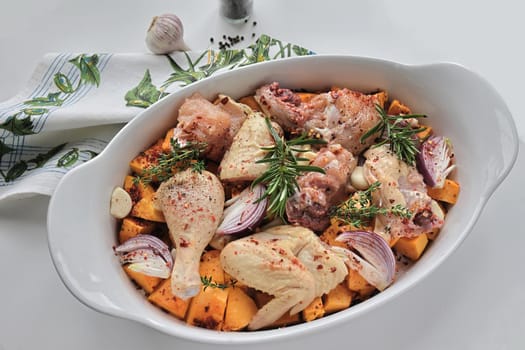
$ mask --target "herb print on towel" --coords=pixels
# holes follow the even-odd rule
[[[62,68],[51,77],[47,83],[50,87],[46,88],[43,82],[41,90],[45,91],[25,100],[9,111],[0,111],[0,185],[4,185],[18,179],[31,170],[41,168],[59,153],[68,154],[67,143],[45,147],[40,147],[38,152],[35,147],[25,145],[26,137],[37,134],[43,129],[46,122],[53,110],[68,104],[74,103],[88,92],[90,87],[98,87],[100,83],[100,72],[99,68],[100,58],[98,54],[81,54],[69,59],[62,57],[57,60],[56,66],[62,64]],[[61,157],[54,167],[65,167]],[[90,150],[86,150],[89,160],[96,154]],[[69,161],[67,166],[73,166],[73,162]],[[79,156],[75,161],[82,160]],[[1,116],[7,112],[7,117]],[[64,60],[68,62],[59,63]]]
[[[153,83],[149,69],[145,72],[144,76],[137,86],[127,92],[125,96],[126,106],[130,106],[146,108],[167,95],[166,89],[174,84],[178,84],[178,87],[182,87],[202,79],[209,77],[219,71],[224,70],[228,70],[260,62],[295,56],[301,56],[314,54],[313,52],[300,46],[289,43],[284,43],[280,40],[271,37],[267,35],[261,35],[255,42],[244,49],[218,50],[209,49],[194,58],[188,52],[183,52],[184,61],[178,63],[170,54],[166,56],[173,71],[170,75],[162,84],[158,89]]]

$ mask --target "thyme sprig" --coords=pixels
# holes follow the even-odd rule
[[[171,139],[171,151],[161,153],[156,164],[152,164],[145,169],[141,175],[134,178],[135,183],[143,182],[143,184],[147,184],[154,180],[161,182],[164,181],[171,177],[175,172],[184,170],[191,167],[193,171],[200,172],[205,169],[205,162],[199,158],[207,146],[207,143],[193,142],[188,142],[182,146],[177,139]]]
[[[381,182],[375,182],[371,184],[369,188],[363,191],[357,191],[347,200],[335,208],[332,213],[332,217],[336,218],[346,224],[352,225],[356,228],[360,228],[369,225],[374,217],[378,215],[384,215],[391,214],[399,217],[408,219],[412,217],[412,212],[400,204],[398,204],[390,208],[379,207],[372,204],[372,193],[381,186]]]
[[[266,184],[266,190],[260,200],[268,196],[269,202],[267,211],[269,215],[276,215],[285,221],[286,201],[300,188],[297,182],[297,178],[301,173],[308,172],[312,172],[325,173],[321,167],[300,164],[298,163],[309,159],[298,156],[302,153],[308,151],[300,147],[306,145],[313,145],[326,144],[326,141],[319,139],[313,139],[304,134],[298,137],[287,141],[284,137],[279,135],[276,130],[272,127],[270,120],[266,117],[266,123],[269,131],[276,145],[269,147],[261,147],[262,150],[267,151],[265,157],[256,163],[266,163],[270,166],[263,174],[253,181],[252,186],[262,183]]]
[[[386,111],[376,103],[375,107],[380,116],[381,120],[360,138],[361,143],[364,143],[366,139],[375,134],[379,133],[376,144],[371,147],[377,147],[388,143],[392,152],[400,159],[411,165],[415,165],[415,158],[419,150],[416,143],[417,139],[414,135],[427,129],[425,127],[413,128],[405,119],[418,118],[424,118],[427,116],[420,114],[396,115],[388,115]]]
[[[231,286],[234,287],[237,282],[237,280],[232,280],[228,283],[217,283],[213,280],[212,276],[200,276],[201,280],[201,282],[204,286],[203,290],[205,291],[208,287],[213,288],[217,288],[223,290]]]

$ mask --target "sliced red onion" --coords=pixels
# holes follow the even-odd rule
[[[341,248],[348,258],[347,265],[352,269],[356,270],[371,284],[381,291],[388,287],[394,281],[395,271],[395,257],[392,250],[383,238],[379,235],[373,232],[365,231],[348,231],[340,234],[335,240],[345,242],[349,248],[355,249],[360,255],[357,254],[348,249]]]
[[[431,136],[424,142],[422,144],[416,158],[416,165],[419,172],[423,175],[425,183],[429,186],[435,188],[442,188],[448,175],[455,168],[455,164],[450,164],[453,155],[453,151],[449,140],[442,136]]]
[[[252,188],[248,187],[241,192],[235,199],[228,202],[229,206],[224,210],[223,219],[216,232],[217,235],[221,235],[240,234],[251,231],[261,222],[265,215],[267,204],[267,197],[262,198],[265,191],[264,185],[258,184]]]
[[[114,248],[115,253],[119,258],[122,264],[130,263],[129,268],[135,271],[151,276],[166,278],[170,276],[173,265],[173,258],[167,245],[157,237],[145,234],[140,234],[128,240],[122,244]]]

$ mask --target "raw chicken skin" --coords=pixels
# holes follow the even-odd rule
[[[268,326],[288,311],[293,314],[301,311],[309,305],[313,299],[330,291],[343,281],[348,272],[344,259],[335,253],[316,236],[311,230],[298,226],[283,225],[270,228],[264,231],[231,242],[221,251],[221,263],[224,270],[240,282],[246,285],[274,296],[272,300],[260,308],[249,324],[248,328],[254,330]]]
[[[321,231],[328,227],[330,221],[329,214],[330,208],[343,200],[347,195],[347,182],[350,174],[356,166],[357,162],[352,154],[341,146],[337,144],[332,144],[327,147],[320,150],[317,155],[310,165],[322,168],[326,173],[309,172],[300,176],[297,180],[300,189],[287,201],[286,208],[286,213],[289,221],[311,229],[315,231]]]
[[[174,130],[173,138],[183,145],[188,142],[206,143],[207,145],[204,154],[207,158],[217,162],[221,160],[224,154],[231,144],[234,136],[237,132],[246,118],[248,113],[249,107],[237,103],[226,96],[220,95],[216,105],[210,102],[197,93],[186,99],[179,109],[178,119],[178,123]]]
[[[376,217],[376,226],[374,231],[382,234],[389,242],[389,238],[404,237],[415,237],[423,233],[428,232],[443,225],[443,219],[439,218],[432,210],[431,199],[428,195],[422,176],[415,168],[398,159],[389,149],[387,145],[372,148],[365,152],[364,174],[369,184],[379,181],[381,184],[380,188],[372,193],[374,203],[385,208],[391,208],[397,205],[401,205],[412,211],[412,216],[409,220],[390,214]]]
[[[176,174],[168,180],[162,183],[156,193],[156,202],[162,209],[169,231],[171,239],[176,248],[176,255],[171,277],[171,287],[173,294],[182,299],[187,299],[195,295],[200,291],[201,283],[199,272],[199,266],[201,255],[215,233],[223,213],[224,201],[224,190],[220,181],[214,174],[204,171],[200,173],[188,169]]]
[[[280,88],[278,82],[263,86],[256,91],[255,97],[264,112],[275,120],[287,131],[296,133],[305,132],[316,135],[320,135],[323,139],[330,143],[340,144],[355,155],[359,154],[374,142],[375,137],[371,136],[361,143],[360,138],[380,121],[380,117],[375,105],[383,106],[387,99],[386,93],[382,92],[375,94],[369,95],[343,88],[319,94],[306,102],[302,102],[298,95],[289,89]]]

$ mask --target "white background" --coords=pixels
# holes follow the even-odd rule
[[[253,17],[247,25],[235,26],[227,24],[218,16],[218,1],[190,0],[109,0],[102,2],[74,0],[17,0],[8,3],[4,0],[0,12],[0,101],[16,94],[26,82],[39,59],[45,52],[145,52],[144,35],[152,16],[167,12],[177,13],[184,22],[186,43],[193,49],[207,48],[213,36],[216,44],[222,35],[244,35],[248,44],[252,33],[265,33],[289,42],[296,43],[320,53],[336,53],[370,56],[415,64],[443,61],[454,61],[469,67],[489,80],[504,98],[514,116],[521,139],[520,146],[524,149],[525,119],[523,112],[523,81],[525,77],[524,21],[525,5],[519,1],[384,1],[326,0],[314,2],[299,0],[255,0]],[[525,157],[522,152],[513,171],[491,199],[471,234],[455,253],[426,279],[392,302],[365,315],[356,322],[305,338],[271,345],[274,349],[327,349],[331,348],[374,349],[525,349],[525,231],[523,221],[525,210]],[[215,349],[223,347],[192,343],[167,336],[135,323],[100,314],[79,303],[66,289],[55,272],[48,252],[45,227],[48,198],[38,198],[0,203],[0,350],[24,349]]]

